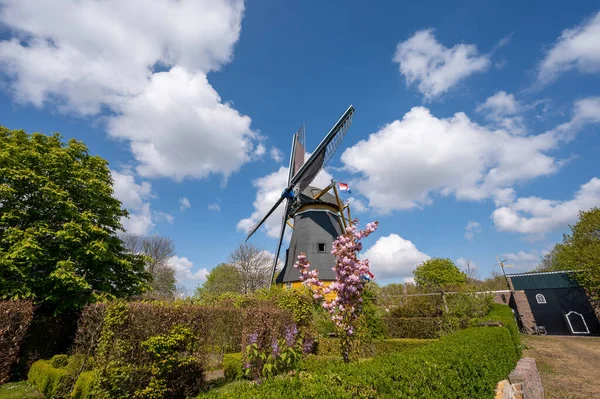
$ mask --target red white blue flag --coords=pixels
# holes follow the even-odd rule
[[[348,184],[339,182],[341,183],[338,183],[340,191],[344,191],[350,193],[351,193],[351,191]]]

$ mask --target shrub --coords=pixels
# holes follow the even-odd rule
[[[441,328],[441,318],[437,317],[395,317],[391,315],[384,318],[387,328],[389,336],[395,338],[415,338],[428,339],[437,338],[440,336]]]
[[[520,339],[518,326],[513,312],[509,306],[501,304],[494,303],[492,305],[492,309],[486,316],[481,319],[482,322],[491,321],[500,321],[503,326],[507,328],[509,332],[514,345],[516,349],[517,356],[520,357],[522,350],[520,343]]]
[[[224,355],[222,364],[225,377],[226,381],[231,381],[241,379],[244,377],[244,371],[242,367],[242,353],[232,353]]]
[[[68,355],[64,354],[58,354],[60,355],[56,355],[51,358],[50,363],[54,368],[63,368],[67,366],[68,362]]]
[[[32,383],[45,397],[54,399],[57,398],[66,398],[70,390],[72,375],[69,370],[62,368],[56,368],[52,366],[52,362],[47,360],[37,360],[31,367],[28,374],[28,381]]]
[[[33,317],[33,304],[29,301],[0,301],[0,385],[4,383],[9,379],[11,367],[17,360],[22,342],[27,332]]]
[[[323,362],[323,367],[298,373],[297,375],[278,379],[269,379],[258,385],[247,383],[240,383],[207,392],[199,397],[218,398],[276,398],[285,397],[306,398],[396,398],[400,397],[423,398],[492,398],[497,381],[504,379],[515,366],[517,359],[509,333],[506,328],[469,328],[447,336],[429,345],[350,364],[345,364],[340,361]]]
[[[362,357],[369,357],[383,355],[392,353],[406,349],[420,346],[428,344],[435,341],[427,339],[387,339],[383,340],[374,340],[370,343],[363,344],[358,350],[360,352],[355,355]],[[339,356],[339,339],[333,338],[321,338],[318,342],[317,354],[320,356]]]
[[[76,381],[72,391],[71,392],[71,399],[93,399],[92,391],[94,383],[97,377],[95,371],[85,371],[80,374]]]

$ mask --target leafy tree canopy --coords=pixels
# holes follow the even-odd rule
[[[556,244],[552,251],[543,259],[538,268],[541,270],[575,270],[583,272],[578,274],[578,278],[583,287],[587,289],[591,296],[595,300],[600,300],[600,208],[593,208],[588,211],[584,211],[580,212],[578,221],[575,225],[571,226],[571,233],[564,235],[563,243]]]
[[[433,258],[425,261],[413,271],[416,285],[432,289],[442,288],[446,286],[466,283],[467,277],[450,259],[438,258]]]
[[[125,250],[116,233],[123,230],[120,219],[128,214],[113,196],[112,180],[107,161],[97,156],[91,156],[83,142],[71,139],[65,145],[58,134],[50,136],[37,133],[30,135],[21,130],[11,130],[0,126],[0,298],[31,298],[53,311],[77,310],[100,295],[124,297],[144,292],[148,278],[142,258]]]
[[[228,264],[222,263],[212,269],[204,283],[196,288],[196,296],[201,297],[206,294],[215,295],[226,293],[243,293],[243,276],[238,268]]]

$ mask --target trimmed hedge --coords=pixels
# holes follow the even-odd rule
[[[509,306],[501,304],[494,303],[492,306],[492,310],[484,317],[481,320],[481,322],[492,321],[500,321],[503,326],[507,328],[510,334],[516,350],[518,357],[520,358],[522,352],[522,348],[520,342],[520,338],[518,325],[513,312]]]
[[[437,338],[441,335],[442,323],[442,319],[438,317],[398,317],[394,314],[391,314],[383,319],[387,327],[389,337],[396,338],[411,338],[430,339]]]
[[[436,341],[428,339],[408,339],[397,339],[375,340],[370,343],[364,344],[360,350],[361,357],[369,357],[383,355],[393,353],[402,350],[410,348],[422,346]],[[326,356],[340,356],[339,344],[339,339],[335,338],[320,338],[318,344],[317,355]]]
[[[71,394],[71,399],[93,399],[92,389],[94,382],[96,378],[96,371],[87,371],[81,373],[76,381]]]
[[[37,360],[31,367],[28,374],[28,381],[32,383],[45,397],[54,399],[55,398],[66,398],[68,395],[72,381],[73,375],[71,371],[65,368],[56,368],[52,366],[52,360]]]
[[[31,323],[33,316],[33,305],[31,301],[0,301],[0,385],[8,381],[12,365],[17,361],[21,345]]]
[[[242,364],[243,359],[241,353],[230,354],[225,354],[223,357],[223,361],[222,365],[226,381],[230,381],[242,379],[244,376],[244,372]]]
[[[323,362],[323,367],[314,371],[307,371],[283,378],[268,379],[259,385],[248,383],[239,383],[227,385],[220,389],[213,390],[199,396],[201,398],[278,398],[283,397],[306,398],[380,398],[396,398],[400,397],[423,398],[493,398],[496,383],[505,378],[514,367],[518,358],[509,331],[501,327],[488,327],[484,328],[469,328],[444,337],[432,344],[350,364],[335,361]]]

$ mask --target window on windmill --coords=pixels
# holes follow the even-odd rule
[[[537,294],[536,296],[536,300],[538,304],[546,304],[546,300],[544,295],[542,294]]]
[[[318,243],[318,252],[322,253],[326,252],[326,247],[325,243]]]

